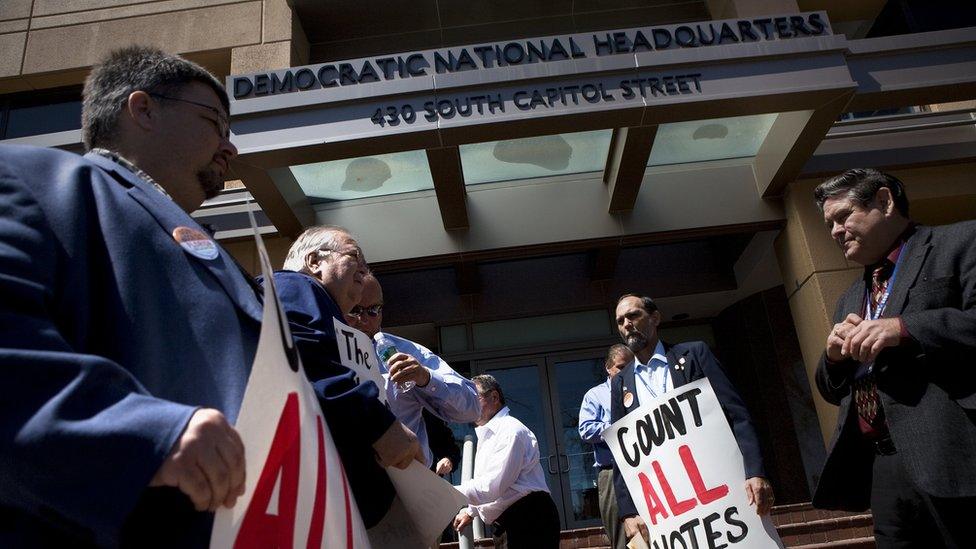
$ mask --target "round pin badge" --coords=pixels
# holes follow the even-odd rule
[[[634,397],[633,393],[629,392],[625,392],[623,396],[623,403],[625,407],[626,408],[630,407],[633,403]]]
[[[212,260],[217,258],[219,254],[216,243],[207,235],[199,230],[184,226],[180,226],[173,230],[173,237],[185,251],[198,258],[208,260]]]

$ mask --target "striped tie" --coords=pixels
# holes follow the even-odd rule
[[[876,382],[872,371],[854,382],[854,396],[858,414],[863,421],[875,429],[882,428],[884,421],[884,415],[877,389]],[[876,311],[886,289],[890,275],[890,263],[886,260],[882,265],[874,270],[872,274],[872,288],[870,296],[871,302],[871,310]]]

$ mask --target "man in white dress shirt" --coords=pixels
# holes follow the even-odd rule
[[[449,364],[422,345],[384,332],[384,336],[394,343],[398,352],[391,357],[387,365],[390,376],[386,391],[391,410],[398,420],[415,433],[425,457],[426,467],[434,465],[427,432],[422,413],[425,409],[447,422],[460,423],[474,422],[479,416],[481,409],[474,384],[451,368]],[[359,302],[347,316],[350,325],[373,337],[382,330],[384,299],[381,285],[372,273],[363,277],[363,290]],[[415,386],[406,390],[401,389],[406,382],[414,382]]]
[[[480,375],[473,378],[482,408],[481,414],[476,423],[478,442],[473,478],[463,482],[458,488],[467,498],[470,505],[459,512],[454,521],[454,528],[459,531],[468,525],[477,512],[486,525],[491,525],[495,549],[509,548],[558,549],[560,528],[558,512],[549,492],[539,460],[540,456],[536,437],[522,422],[510,415],[501,387],[492,375]]]

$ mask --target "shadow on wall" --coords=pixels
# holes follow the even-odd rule
[[[568,142],[561,135],[550,135],[521,139],[496,142],[493,152],[494,157],[502,162],[517,164],[528,164],[553,171],[563,170],[567,168],[573,151]]]
[[[390,167],[386,162],[375,158],[366,157],[354,159],[347,167],[345,178],[340,189],[347,191],[366,192],[378,189],[393,176]]]

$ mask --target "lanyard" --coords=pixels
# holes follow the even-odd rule
[[[663,366],[657,366],[664,369],[662,375],[661,392],[657,393],[651,386],[651,377],[656,369],[649,364],[654,361],[651,359],[647,365],[644,365],[648,373],[645,380],[644,376],[638,376],[641,382],[653,398],[655,398],[667,392],[667,382],[669,374],[669,369],[666,361]]]
[[[866,313],[866,320],[876,320],[881,317],[885,309],[903,256],[905,251],[904,249],[905,243],[903,243],[902,248],[897,259],[893,270],[887,281],[885,289],[879,301],[876,309],[872,313],[871,304],[871,287],[866,289],[865,309]]]

